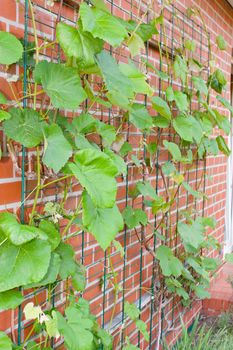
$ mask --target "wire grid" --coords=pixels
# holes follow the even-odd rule
[[[117,240],[123,245],[125,254],[123,258],[112,248],[103,253],[92,236],[81,231],[77,231],[75,237],[70,240],[75,249],[77,258],[81,260],[87,268],[87,288],[83,295],[91,304],[91,310],[97,317],[101,325],[114,335],[114,349],[121,348],[124,343],[124,335],[129,336],[130,340],[142,349],[154,349],[156,341],[158,301],[156,297],[159,286],[156,279],[157,267],[156,261],[141,246],[135,233],[125,228],[123,232],[119,233]],[[172,5],[164,9],[165,25],[165,32],[160,28],[159,38],[163,55],[163,62],[159,56],[156,41],[152,40],[146,44],[146,52],[143,56],[153,63],[157,69],[166,70],[166,54],[169,62],[173,61],[177,50],[183,47],[185,40],[194,40],[196,44],[196,49],[192,56],[208,67],[202,73],[208,76],[208,68],[209,54],[207,40],[202,27],[179,9]],[[70,24],[76,24],[79,1],[60,2],[54,9],[46,8],[43,1],[34,1],[35,16],[38,36],[40,42],[54,40],[56,23],[60,20]],[[145,167],[142,163],[141,171],[137,171],[136,166],[130,162],[127,167],[127,175],[118,179],[119,189],[118,204],[121,209],[128,205],[132,205],[132,200],[129,193],[135,183],[140,180],[148,179]],[[190,205],[188,193],[180,192],[171,214],[172,219],[167,215],[165,219],[166,226],[163,230],[169,242],[172,229],[172,244],[177,254],[179,243],[175,229],[181,209],[188,210]],[[141,335],[134,326],[128,322],[128,327],[122,329],[125,322],[124,304],[126,300],[136,303],[140,310],[142,319],[147,323],[150,336],[149,344],[144,341]],[[162,328],[162,336],[166,335],[178,321],[182,310],[179,300],[175,297],[164,298],[162,313],[163,317]],[[146,7],[146,3],[134,1],[125,1],[126,9],[118,2],[114,0],[106,1],[112,13],[126,19],[133,19],[140,20],[142,14]],[[154,170],[150,175],[149,179],[160,196],[164,194],[164,188],[159,171],[159,166],[169,159],[169,155],[163,150],[157,152],[154,161]],[[133,144],[134,152],[145,161],[147,156],[145,146],[138,148],[138,140],[142,141],[149,138],[127,124],[124,130],[125,139]],[[59,307],[64,304],[68,284],[61,280],[53,289],[51,303]],[[100,119],[116,126],[119,121],[117,117],[113,118],[117,113],[117,109],[113,111],[94,105],[91,111],[96,113]],[[30,205],[30,201],[23,202],[33,188],[31,182],[26,179],[25,171],[22,171],[22,197],[21,218],[24,222],[25,212]],[[188,171],[186,181],[193,187],[197,189],[200,172],[205,171],[206,163],[197,160],[195,168]],[[34,40],[31,25],[31,16],[28,6],[29,1],[25,0],[25,48],[27,48],[27,43]],[[31,323],[25,323],[21,308],[19,308],[18,319],[18,343],[20,344],[31,327]],[[118,296],[113,317],[114,293],[111,281],[110,258],[115,271],[118,275],[117,278],[121,291]],[[59,201],[61,189],[57,185],[51,186],[45,194],[41,204],[46,200]],[[70,187],[68,199],[71,206],[75,206],[81,190],[75,182]],[[47,50],[40,55],[40,59],[63,60],[58,45],[54,51]],[[172,130],[157,129],[156,138],[163,138],[175,142],[180,142],[174,136]],[[27,57],[25,53],[24,58],[24,94],[27,95],[28,87],[34,85],[27,72]],[[128,56],[127,48],[120,51],[112,48],[108,48],[117,60],[125,62]],[[156,94],[162,96],[162,81],[149,72]],[[41,301],[48,296],[47,290],[42,288],[34,292],[27,294],[27,300],[42,296]],[[64,111],[64,115],[70,118],[80,115],[81,108],[88,107],[90,102],[87,100],[78,111]],[[195,200],[194,217],[198,211],[204,215],[205,203],[204,201]],[[23,149],[22,158],[22,169],[27,169],[30,152]],[[170,82],[176,90],[183,88],[171,75]],[[150,213],[149,217],[152,225],[156,226],[161,217],[154,217]],[[142,103],[151,108],[145,96],[138,96],[138,102]],[[146,233],[142,227],[137,229],[138,238],[142,240]],[[144,209],[143,198],[139,197],[133,204]],[[137,57],[133,60],[136,65],[142,65],[141,57]],[[153,15],[153,11],[148,11],[145,22],[151,19]],[[24,99],[24,107],[32,105],[30,99]],[[190,111],[199,107],[196,101],[190,107]],[[91,80],[92,86],[98,90],[98,82]],[[159,243],[154,235],[153,243],[154,249]],[[52,342],[52,347],[57,348],[61,344]],[[36,106],[40,107],[41,99],[38,98]],[[182,170],[182,165],[178,163],[178,170]],[[205,175],[202,188],[205,189]],[[167,54],[164,46],[168,48]],[[71,232],[75,232],[75,226]],[[191,78],[189,82],[191,88]]]

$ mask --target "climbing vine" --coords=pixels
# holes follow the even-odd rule
[[[205,236],[207,229],[215,229],[215,219],[199,216],[195,208],[196,200],[207,196],[199,190],[206,174],[201,175],[200,182],[194,190],[186,180],[186,173],[195,166],[196,161],[203,161],[208,154],[217,155],[219,151],[228,156],[230,151],[223,135],[231,133],[229,119],[210,106],[210,95],[214,90],[218,102],[232,113],[233,107],[221,95],[227,83],[225,76],[219,68],[215,69],[211,58],[211,70],[206,80],[201,72],[209,68],[209,61],[204,65],[192,57],[192,53],[195,49],[195,42],[187,39],[172,60],[167,49],[163,58],[158,28],[164,32],[163,11],[148,23],[144,23],[145,15],[154,7],[152,2],[139,23],[112,15],[102,0],[92,0],[91,5],[84,2],[80,4],[77,23],[75,27],[59,21],[56,28],[56,42],[39,44],[36,28],[33,4],[28,0],[34,29],[34,42],[23,44],[10,33],[0,32],[0,63],[4,65],[6,73],[10,66],[18,62],[21,66],[23,54],[28,64],[27,75],[30,81],[25,96],[17,96],[14,92],[14,82],[8,81],[15,100],[12,104],[4,95],[0,94],[0,120],[7,139],[8,150],[17,171],[21,171],[16,156],[17,147],[34,148],[36,155],[33,170],[27,174],[36,178],[36,185],[27,198],[33,198],[33,204],[25,224],[20,223],[16,214],[8,212],[0,213],[0,310],[13,309],[22,304],[24,300],[22,289],[35,289],[48,285],[49,299],[43,310],[37,303],[27,303],[23,310],[26,320],[34,320],[32,330],[22,344],[15,345],[4,333],[0,331],[0,347],[5,350],[16,349],[50,349],[50,339],[62,337],[68,350],[112,349],[112,339],[108,332],[100,327],[90,311],[89,302],[76,294],[85,290],[85,267],[76,258],[72,246],[67,243],[72,236],[70,229],[73,223],[80,229],[93,235],[102,249],[106,250],[112,245],[124,256],[124,249],[114,238],[125,226],[134,231],[146,253],[151,254],[158,264],[158,278],[160,282],[157,299],[160,304],[171,293],[180,297],[186,306],[195,298],[209,297],[206,289],[209,285],[210,273],[216,270],[218,264],[217,260],[203,255],[203,251],[220,248],[218,242],[211,235]],[[132,206],[127,206],[121,213],[116,203],[117,193],[117,177],[126,175],[128,165],[133,165],[148,175],[131,189]],[[149,61],[143,59],[139,67],[135,65],[133,58],[144,50],[145,44],[152,38],[157,42],[161,58],[167,62],[167,70],[157,70]],[[193,208],[180,212],[178,224],[173,227],[171,219],[168,237],[164,232],[165,222],[169,222],[180,188],[193,197]],[[51,306],[51,292],[59,280],[66,280],[69,286],[64,313]],[[139,318],[140,312],[134,304],[125,303],[125,313],[148,341],[149,337],[145,323]],[[55,184],[60,186],[63,197],[58,203],[47,202],[39,211],[40,197],[44,190]],[[132,146],[125,138],[125,130],[130,127],[138,129],[144,134],[139,151],[135,153]],[[61,62],[40,61],[40,52],[48,47],[53,49],[58,43],[61,48]],[[75,182],[82,192],[72,213],[66,209],[67,193]],[[112,110],[110,120],[117,120],[118,124],[101,121],[91,108],[97,104]],[[155,170],[160,174],[166,195],[159,195],[150,182],[149,174]],[[108,51],[109,46],[128,50],[129,61],[121,63]],[[154,72],[162,83],[162,96],[156,96],[155,87],[150,86],[146,72]],[[113,286],[116,303],[120,291],[112,263],[109,278]],[[169,155],[170,160],[159,164],[154,161],[159,150]],[[172,141],[162,136],[160,130],[172,128],[174,137]],[[182,86],[181,90],[173,90],[171,82],[171,73]],[[80,110],[79,116],[65,117],[62,110]],[[226,42],[218,35],[216,43],[220,50],[226,50]],[[133,204],[140,195],[144,200],[143,210]],[[30,341],[31,334],[44,333],[39,342]],[[137,349],[126,337],[124,350]],[[146,96],[150,108],[139,102],[139,94]],[[201,13],[196,9],[189,9],[190,15],[197,16],[202,20]],[[174,233],[182,244],[178,248],[174,248]],[[155,227],[150,223],[149,216],[158,216]],[[31,100],[26,109],[22,105],[23,98]],[[143,226],[146,234],[140,239],[138,231]],[[215,127],[222,131],[217,137],[213,136]],[[158,244],[156,248],[150,242],[156,237]],[[93,81],[98,82],[98,89],[93,89]],[[192,103],[198,103],[198,108],[193,110]],[[209,34],[205,32],[211,51]],[[38,97],[42,97],[42,103],[38,105]],[[88,98],[90,105],[84,103]],[[65,221],[65,227],[60,226]]]

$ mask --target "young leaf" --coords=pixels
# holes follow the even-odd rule
[[[161,97],[157,96],[156,96],[152,98],[152,105],[155,110],[162,116],[169,120],[171,119],[171,115],[172,117],[171,111],[166,101],[164,101]]]
[[[133,208],[129,206],[125,208],[122,215],[127,226],[131,229],[136,227],[141,224],[145,226],[147,223],[148,219],[146,214],[143,210],[139,209],[133,209]]]
[[[182,184],[186,190],[188,192],[196,198],[200,198],[204,196],[199,192],[194,190],[187,182],[183,181]]]
[[[16,290],[11,290],[7,291],[0,293],[0,310],[3,310],[14,309],[20,305],[24,300],[24,298],[22,295],[22,293]]]
[[[135,324],[137,328],[143,335],[146,341],[149,342],[150,337],[148,332],[147,329],[147,324],[141,320],[137,320],[136,319]]]
[[[132,99],[134,96],[134,92],[133,85],[130,79],[125,75],[120,70],[118,65],[115,60],[111,55],[104,51],[97,55],[97,63],[100,69],[103,76],[104,81],[108,90],[107,96],[111,103],[114,104],[119,105],[120,107],[128,109],[129,103],[129,99]]]
[[[46,235],[51,246],[52,251],[56,249],[58,246],[61,240],[60,234],[57,229],[55,225],[50,221],[46,220],[41,220],[39,226],[40,230],[44,232],[45,236]]]
[[[198,92],[199,91],[202,95],[203,93],[206,97],[208,93],[208,89],[206,84],[204,80],[200,77],[193,76],[192,79],[192,83],[193,81],[194,86]]]
[[[116,137],[116,131],[114,126],[113,125],[109,125],[98,120],[96,120],[96,130],[100,135],[102,139],[103,145],[104,147],[109,146],[111,146],[114,141],[115,141]]]
[[[197,286],[195,286],[194,291],[197,297],[201,299],[208,299],[212,296],[210,294],[203,286],[199,285]]]
[[[147,130],[151,128],[152,128],[153,124],[152,122],[152,118],[149,114],[147,109],[144,105],[136,103],[134,103],[131,107],[129,111],[129,119],[131,123],[135,125],[135,127],[136,127],[142,130]]]
[[[218,135],[216,139],[218,146],[219,150],[227,156],[229,156],[231,153],[231,151],[227,145],[227,144],[224,138],[222,137],[224,136],[219,135],[219,137]]]
[[[120,45],[124,39],[128,38],[128,34],[125,28],[118,19],[106,11],[100,8],[95,7],[91,7],[83,1],[80,6],[79,12],[83,27],[83,30],[91,33],[94,38],[98,38],[102,39],[107,42],[114,47],[116,47]]]
[[[166,73],[155,68],[152,64],[147,61],[143,60],[145,62],[146,66],[147,67],[149,68],[156,73],[156,74],[161,80],[168,81],[169,79],[168,73],[167,75]]]
[[[75,272],[72,277],[72,284],[76,291],[82,292],[85,290],[86,284],[86,271],[85,266],[78,262],[76,262],[76,268]]]
[[[109,149],[105,148],[104,151],[111,159],[116,167],[117,167],[118,171],[119,172],[115,175],[126,174],[127,170],[127,166],[123,159],[118,155],[114,153],[114,152]]]
[[[193,128],[192,130],[193,125],[189,118],[182,115],[178,115],[174,120],[173,118],[173,126],[175,130],[183,140],[190,142],[194,141],[193,140]]]
[[[133,321],[135,321],[140,315],[140,311],[134,303],[130,304],[127,300],[124,305],[124,311],[129,318]]]
[[[23,52],[23,47],[19,40],[13,35],[9,33],[2,31],[0,31],[0,64],[4,64],[9,65],[18,62],[22,56]]]
[[[176,168],[172,162],[170,161],[168,161],[162,165],[162,170],[164,174],[164,175],[168,176],[172,176],[171,175],[176,173]]]
[[[80,103],[84,101],[87,96],[84,90],[81,85],[80,78],[76,69],[69,67],[64,66],[60,64],[44,61],[36,65],[34,73],[34,78],[36,82],[41,84],[46,92],[50,98],[52,103],[55,108],[68,109],[75,109],[79,107]]]
[[[48,242],[37,239],[35,239],[22,245],[18,246],[13,245],[10,241],[5,239],[5,236],[1,235],[0,241],[2,242],[1,246],[0,255],[0,291],[5,291],[17,287],[22,286],[40,281],[44,277],[47,272],[50,262],[51,250],[50,246]]]
[[[4,349],[5,350],[12,350],[12,343],[10,339],[5,333],[0,331],[0,348]]]
[[[186,40],[184,44],[184,47],[188,50],[193,51],[191,52],[195,52],[196,47],[196,43],[195,42],[190,40]]]
[[[87,230],[94,235],[94,236],[103,250],[105,250],[110,244],[112,240],[116,237],[117,233],[123,229],[123,220],[121,215],[116,204],[110,208],[100,208],[96,207],[91,198],[85,190],[82,197],[83,201],[83,223]]]
[[[14,108],[10,109],[11,118],[7,120],[3,123],[3,128],[6,135],[10,138],[20,143],[26,147],[30,148],[39,145],[43,138],[43,131],[42,133],[43,123],[42,119],[39,113],[31,109],[26,109],[22,110]]]
[[[175,61],[173,67],[175,75],[176,78],[180,78],[182,83],[184,84],[186,83],[186,79],[188,71],[187,64],[184,58],[180,56],[176,56],[175,59]]]
[[[65,137],[60,127],[56,123],[45,127],[45,148],[43,157],[43,161],[45,165],[53,169],[57,174],[61,169],[65,165],[72,154],[72,148],[70,144]]]
[[[170,248],[162,245],[157,249],[156,254],[157,259],[159,260],[161,269],[164,276],[169,276],[173,275],[173,276],[177,277],[181,275],[183,269],[183,265],[179,259],[174,256]]]
[[[194,249],[198,249],[204,239],[203,233],[204,231],[204,227],[197,221],[196,221],[190,225],[180,222],[178,224],[178,232],[181,237],[183,241],[183,242],[187,248],[190,246],[194,248]]]
[[[120,151],[121,152],[119,152],[122,157],[126,156],[128,153],[132,151],[132,147],[131,144],[127,143],[129,142],[124,142],[124,143],[121,148]]]
[[[221,94],[223,90],[227,83],[227,81],[225,77],[223,72],[219,69],[218,69],[210,76],[208,81],[212,89],[216,91],[216,92]]]
[[[221,35],[218,35],[216,38],[216,43],[219,49],[221,50],[225,50],[227,49],[227,45],[224,39]]]
[[[77,29],[68,25],[64,23],[60,22],[57,26],[56,31],[58,41],[64,51],[69,57],[73,57],[77,58],[77,64],[81,72],[85,71],[85,69],[96,65],[95,59],[94,55],[100,52],[103,48],[103,41],[97,38],[94,39],[90,33],[83,31],[80,24],[78,29]]]
[[[181,152],[177,144],[173,143],[174,142],[169,142],[165,140],[163,142],[165,148],[171,153],[173,160],[173,161],[177,162],[177,161],[179,162],[182,158]]]
[[[10,119],[11,118],[11,114],[3,110],[0,110],[0,122],[6,120]]]
[[[168,128],[170,124],[170,121],[166,118],[163,117],[159,115],[153,118],[153,124],[155,127],[162,128]]]
[[[145,182],[138,182],[136,186],[136,187],[141,194],[146,197],[147,196],[153,199],[157,199],[158,197],[155,190],[148,181],[143,181]]]
[[[140,36],[136,33],[133,33],[128,40],[127,43],[129,49],[132,57],[133,57],[139,54],[145,47],[144,43]]]
[[[111,207],[115,204],[116,191],[117,187],[116,184],[115,177],[118,172],[118,170],[110,158],[104,153],[100,151],[93,149],[84,149],[77,152],[74,158],[74,163],[69,163],[68,166],[69,169],[72,173],[78,179],[82,186],[86,189],[92,200],[96,206],[102,208]]]

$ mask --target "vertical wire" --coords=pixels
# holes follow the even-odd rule
[[[24,43],[23,64],[23,93],[25,97],[27,94],[27,51],[26,53],[28,42],[28,8],[29,8],[28,4],[28,0],[25,0],[24,19]],[[21,185],[21,200],[20,215],[21,223],[24,223],[25,209],[25,202],[24,204],[25,196],[25,186],[26,188],[25,179],[25,166],[26,150],[24,146],[22,146],[22,164]],[[18,308],[18,330],[17,341],[19,346],[21,343],[21,333],[22,329],[21,325],[22,321],[22,307],[21,304]],[[24,96],[23,101],[23,108],[27,108],[27,100]]]
[[[207,168],[206,170],[207,161],[205,156],[204,160],[204,164],[203,169],[204,175],[203,192],[204,193],[205,193],[206,187],[206,172]],[[209,44],[208,46],[208,76],[209,78],[210,70],[210,53]],[[202,207],[202,215],[204,218],[205,210],[205,196],[203,196]],[[201,35],[203,34],[202,31],[203,30],[201,26]]]

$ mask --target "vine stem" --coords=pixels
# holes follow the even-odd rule
[[[62,236],[66,235],[66,234],[70,228],[78,214],[79,214],[80,210],[80,207],[82,203],[82,197],[72,217],[64,229],[62,233]]]
[[[38,145],[37,148],[37,183],[36,192],[33,204],[33,206],[30,218],[29,225],[32,225],[33,221],[33,217],[35,213],[37,203],[41,187],[40,185],[41,181],[41,176],[40,172],[41,168],[40,159],[40,150]]]

